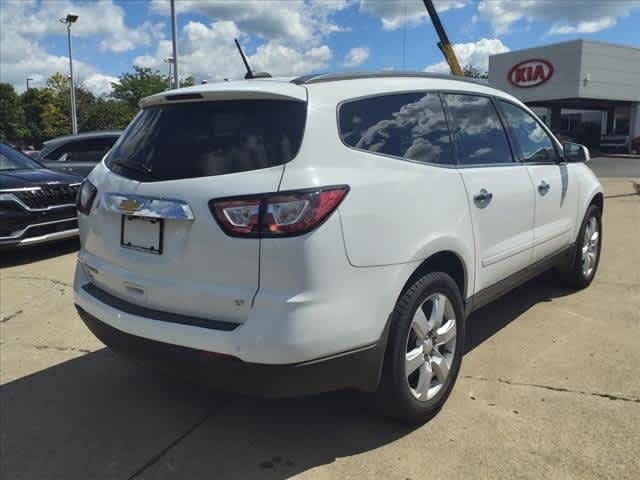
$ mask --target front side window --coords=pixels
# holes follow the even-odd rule
[[[343,142],[348,146],[376,153],[391,155],[425,163],[452,164],[453,160],[451,141],[441,101],[438,93],[406,93],[381,96],[353,101],[341,106],[339,114],[339,129]]]
[[[519,148],[521,156],[521,161],[528,162],[556,162],[558,158],[557,154],[553,141],[537,120],[527,112],[512,103],[500,101],[500,106],[504,114],[506,122]]]
[[[460,165],[479,165],[514,162],[505,132],[496,110],[489,98],[480,96],[461,94],[446,94],[444,96],[450,117],[450,124],[457,145],[458,161]]]

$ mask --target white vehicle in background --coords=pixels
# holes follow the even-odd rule
[[[142,109],[104,160],[90,173],[79,194],[81,248],[74,284],[76,306],[85,323],[107,345],[159,368],[176,370],[226,389],[259,395],[296,395],[351,387],[374,393],[389,415],[409,421],[422,421],[442,406],[453,387],[464,351],[465,319],[469,313],[550,267],[577,289],[589,286],[597,270],[601,244],[603,196],[599,182],[587,166],[588,150],[574,143],[561,146],[545,126],[519,100],[487,86],[452,76],[385,73],[378,74],[320,75],[289,79],[258,79],[207,84],[154,95],[142,101]]]

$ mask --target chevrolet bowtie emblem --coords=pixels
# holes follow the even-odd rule
[[[120,202],[119,207],[121,210],[129,212],[137,211],[141,209],[142,205],[142,203],[134,199],[125,199]]]

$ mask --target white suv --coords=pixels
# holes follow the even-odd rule
[[[307,76],[295,79],[257,79],[202,85],[154,95],[141,102],[142,109],[110,152],[84,182],[78,199],[81,244],[74,286],[77,309],[89,328],[108,346],[155,366],[193,376],[222,388],[258,395],[296,395],[351,387],[374,393],[392,416],[420,422],[444,403],[454,384],[464,351],[465,319],[469,313],[549,267],[577,288],[589,286],[597,269],[601,243],[602,186],[585,163],[589,151],[575,143],[562,146],[528,108],[513,97],[482,84],[449,76],[386,73],[376,74]]]

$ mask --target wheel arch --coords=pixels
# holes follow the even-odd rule
[[[604,196],[602,192],[597,192],[592,198],[590,202],[589,201],[589,206],[594,205],[598,207],[600,211],[601,215],[603,213],[604,205]]]
[[[447,274],[451,276],[458,286],[463,300],[466,299],[469,289],[468,284],[469,276],[468,267],[460,254],[450,250],[442,250],[432,254],[420,263],[409,276],[403,286],[400,292],[400,296],[419,278],[430,272],[439,271]]]

